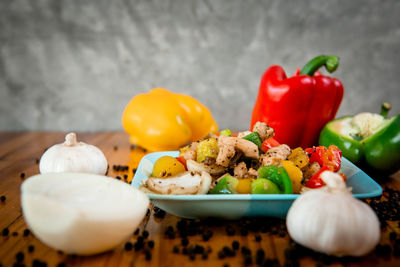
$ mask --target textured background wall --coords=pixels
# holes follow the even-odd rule
[[[33,1],[1,0],[0,5],[0,130],[72,130],[89,131],[122,129],[120,118],[124,107],[134,95],[148,91],[154,87],[164,87],[174,91],[189,94],[199,99],[210,108],[222,128],[247,129],[261,74],[270,64],[282,64],[290,75],[312,57],[321,53],[338,54],[341,58],[340,67],[334,75],[341,79],[345,87],[345,96],[338,115],[350,114],[362,111],[378,111],[382,100],[390,100],[394,107],[392,114],[400,112],[400,15],[400,1],[394,0],[378,1],[373,0],[331,1],[214,1],[210,0],[196,1],[177,0],[141,1],[118,0],[108,1]]]

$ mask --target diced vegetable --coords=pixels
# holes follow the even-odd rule
[[[269,166],[263,166],[258,169],[259,178],[265,178],[272,181],[273,182],[279,187],[281,193],[285,194],[289,194],[293,193],[293,190],[292,183],[286,171],[283,167]]]
[[[332,167],[333,171],[335,172],[339,171],[341,164],[341,159],[342,153],[340,149],[336,146],[331,144],[328,148],[324,146],[320,146],[311,148],[307,148],[305,151],[310,154],[310,163],[317,162],[319,163],[321,167],[325,166],[329,166]]]
[[[306,152],[300,147],[293,149],[291,154],[289,155],[288,159],[294,163],[295,165],[301,169],[307,166],[309,162],[309,158]]]
[[[197,145],[197,162],[202,162],[204,161],[206,157],[215,158],[217,158],[219,150],[217,143],[217,140],[214,138],[209,138],[199,142]]]
[[[164,178],[168,177],[173,176],[182,172],[185,172],[185,167],[180,161],[173,157],[169,156],[163,156],[158,159],[154,164],[152,175],[152,177],[160,178]]]
[[[280,190],[277,185],[273,182],[267,179],[263,178],[258,178],[251,183],[251,194],[280,194]]]
[[[275,147],[280,145],[280,144],[277,140],[272,137],[265,139],[262,144],[261,147],[261,149],[264,153],[268,151],[270,148]]]
[[[232,136],[232,132],[228,129],[223,129],[225,130],[221,130],[219,134],[221,135],[228,136]]]
[[[258,133],[257,132],[253,132],[243,137],[243,139],[250,141],[257,145],[259,149],[261,149],[262,141]]]
[[[236,190],[238,194],[250,194],[251,192],[251,187],[252,179],[248,178],[243,178],[245,179],[238,179],[238,182]]]
[[[238,179],[229,175],[228,175],[224,177],[217,183],[217,185],[208,193],[213,194],[232,194],[237,193],[236,190],[238,183]]]
[[[282,161],[282,165],[285,169],[288,174],[291,181],[292,181],[293,193],[299,193],[302,186],[301,182],[303,178],[303,174],[301,170],[291,161]]]

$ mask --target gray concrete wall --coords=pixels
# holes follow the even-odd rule
[[[104,1],[33,1],[1,0],[0,5],[0,130],[61,130],[92,131],[122,129],[120,118],[124,107],[134,95],[148,91],[154,87],[164,87],[174,91],[191,95],[199,99],[210,108],[222,128],[244,129],[248,127],[253,105],[257,94],[260,76],[269,65],[280,64],[291,74],[313,56],[322,53],[336,54],[341,57],[340,67],[334,75],[343,81],[345,88],[345,96],[338,115],[349,114],[364,111],[378,111],[383,100],[390,100],[394,107],[391,114],[400,113],[400,0],[271,1],[214,1],[210,0],[196,1],[177,0],[137,1],[122,0]]]

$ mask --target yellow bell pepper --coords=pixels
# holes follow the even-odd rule
[[[290,179],[292,182],[293,193],[297,194],[300,192],[301,188],[302,187],[301,182],[303,178],[303,174],[301,170],[291,161],[287,160],[283,161],[282,160],[282,165],[288,174]]]
[[[130,136],[130,142],[151,151],[175,150],[187,143],[199,140],[204,137],[209,133],[218,133],[218,127],[208,108],[192,97],[186,95],[173,93],[163,88],[156,88],[148,93],[138,95],[132,98],[124,110],[122,117],[122,123],[125,130]]]

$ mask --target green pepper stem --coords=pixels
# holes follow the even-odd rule
[[[324,55],[320,55],[320,56],[315,57],[306,64],[303,68],[300,73],[302,75],[306,75],[313,76],[314,74],[320,67],[325,66],[325,67],[329,73],[330,73],[334,72],[337,68],[339,64],[339,57],[335,56]]]
[[[383,102],[381,108],[381,109],[380,115],[382,116],[386,119],[391,108],[391,104],[387,102]]]

